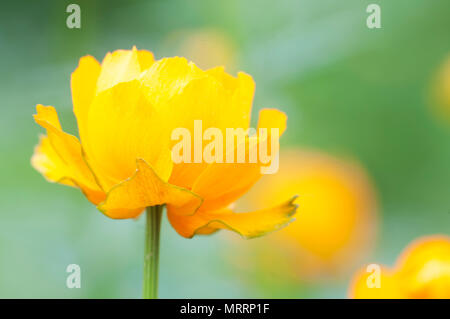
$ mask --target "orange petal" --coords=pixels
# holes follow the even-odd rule
[[[135,217],[134,213],[142,211],[145,207],[166,204],[170,207],[177,208],[183,206],[183,210],[177,209],[177,213],[182,214],[192,214],[201,204],[201,198],[190,191],[167,183],[160,178],[158,176],[150,165],[144,159],[138,159],[136,172],[133,176],[117,185],[110,190],[105,201],[98,206],[98,209],[105,213],[109,217],[118,219]]]
[[[235,232],[246,238],[252,238],[261,236],[273,231],[280,229],[285,226],[293,220],[292,216],[295,214],[296,207],[293,203],[296,197],[279,206],[269,209],[246,213],[235,213],[228,209],[210,212],[203,211],[199,211],[193,215],[189,216],[183,216],[173,213],[172,209],[168,206],[168,217],[170,222],[177,232],[183,237],[190,238],[197,234],[209,234],[219,229],[227,229]]]
[[[259,167],[255,164],[247,163],[237,163],[235,164],[223,163],[211,164],[201,175],[194,185],[192,191],[198,194],[205,199],[201,209],[210,210],[216,210],[227,206],[235,201],[251,188],[255,182],[259,179],[261,175]]]
[[[81,147],[77,138],[62,131],[57,114],[54,108],[50,106],[37,105],[37,113],[34,117],[36,122],[47,130],[48,137],[41,138],[41,142],[36,148],[31,161],[33,166],[48,179],[54,182],[59,182],[68,185],[79,187],[92,203],[96,204],[103,200],[105,195],[98,185],[92,173],[84,160]]]
[[[75,116],[76,114],[81,140],[86,133],[86,126],[89,109],[95,94],[111,87],[121,82],[132,80],[137,78],[142,71],[149,68],[154,62],[154,58],[153,53],[145,50],[138,50],[134,46],[132,50],[119,50],[112,53],[108,53],[101,66],[92,56],[81,57],[78,68],[72,74],[71,80],[72,96]]]

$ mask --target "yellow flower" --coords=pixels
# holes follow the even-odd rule
[[[355,263],[360,256],[369,250],[375,234],[376,226],[376,207],[374,191],[369,179],[361,167],[353,163],[341,160],[319,152],[296,149],[280,152],[280,170],[277,174],[264,176],[242,200],[242,206],[272,205],[287,196],[298,194],[295,203],[299,205],[300,213],[296,216],[296,220],[288,227],[277,233],[264,239],[263,255],[271,247],[275,254],[283,254],[284,257],[278,259],[289,261],[293,274],[303,280],[317,279],[325,274],[334,275],[345,272]],[[272,267],[280,267],[280,265],[272,263]]]
[[[155,62],[152,52],[134,49],[109,52],[100,65],[92,56],[81,57],[78,68],[73,72],[71,79],[73,110],[77,120],[80,139],[62,131],[56,111],[52,106],[37,105],[36,122],[47,130],[47,135],[42,137],[32,158],[32,165],[50,181],[78,187],[99,210],[109,217],[119,219],[137,217],[146,207],[166,204],[169,221],[178,233],[186,238],[199,234],[208,234],[222,228],[235,231],[245,237],[254,237],[279,228],[291,221],[296,208],[289,200],[273,208],[246,213],[234,213],[229,206],[252,186],[260,177],[262,163],[173,163],[171,156],[171,149],[175,143],[171,140],[171,132],[176,128],[186,128],[192,131],[194,120],[202,120],[204,130],[210,127],[218,128],[223,131],[227,128],[248,128],[255,85],[251,76],[241,72],[235,77],[226,73],[222,66],[204,71],[182,57],[164,58]],[[264,109],[260,112],[258,126],[264,128],[278,128],[282,134],[286,126],[286,115],[276,109]]]
[[[369,288],[367,284],[367,279],[371,274],[364,269],[360,270],[355,276],[350,286],[349,297],[358,298],[404,298],[423,299],[450,298],[450,237],[442,235],[423,237],[410,244],[401,255],[392,269],[385,267],[381,268],[380,288]]]
[[[177,50],[190,60],[195,61],[198,66],[204,68],[209,68],[218,65],[224,65],[229,69],[234,67],[235,63],[235,53],[233,43],[227,34],[215,29],[201,29],[187,30],[183,29],[183,30],[173,32],[172,34],[168,36],[166,45]]]

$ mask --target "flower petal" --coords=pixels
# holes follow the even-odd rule
[[[130,81],[136,79],[142,71],[150,67],[154,61],[153,54],[148,51],[138,51],[134,46],[132,50],[118,50],[107,54],[102,62],[100,75],[97,84],[97,93],[108,89],[118,84],[118,83]]]
[[[395,267],[399,281],[403,290],[408,292],[409,298],[428,298],[433,299],[446,298],[450,298],[450,237],[446,235],[433,235],[420,238],[408,245],[397,260]]]
[[[216,210],[227,206],[235,201],[239,198],[261,177],[260,166],[254,163],[214,163],[209,165],[195,182],[191,190],[200,195],[204,200],[202,208],[206,210]]]
[[[396,276],[394,271],[386,267],[382,266],[379,271],[379,287],[375,286],[376,275],[373,271],[367,271],[367,267],[362,268],[356,273],[351,281],[349,292],[349,297],[356,299],[400,299],[407,298],[407,296],[400,288],[398,279]]]
[[[167,183],[160,178],[158,176],[150,165],[144,159],[137,159],[137,168],[135,173],[132,177],[113,187],[109,192],[105,201],[98,206],[98,209],[105,213],[109,217],[118,219],[134,217],[136,212],[142,211],[145,207],[166,204],[170,207],[177,208],[182,206],[184,210],[177,209],[177,213],[182,214],[192,214],[201,204],[202,199],[190,191]]]
[[[261,167],[270,164],[264,164],[259,160],[255,163],[220,163],[212,163],[205,169],[194,183],[192,187],[192,191],[200,196],[204,199],[202,209],[207,210],[216,210],[227,206],[235,201],[251,188],[254,183],[262,176]],[[279,128],[282,134],[286,127],[286,115],[278,110],[270,109],[265,109],[260,112],[260,122],[258,127],[267,128]],[[261,139],[255,143],[251,143],[247,140],[245,149],[247,153],[246,159],[248,159],[248,154],[252,152],[256,152],[260,145]],[[257,137],[250,137],[252,139]],[[239,146],[236,145],[235,149]]]
[[[33,157],[32,155],[31,162],[32,166],[42,174],[48,181],[53,182],[57,182],[71,186],[76,186],[71,180],[66,178],[67,172],[66,164],[64,162],[59,156],[52,146],[49,137],[44,135],[40,135],[39,144],[35,146]]]
[[[259,115],[258,124],[258,128],[265,128],[269,129],[274,128],[278,128],[280,138],[286,129],[287,125],[287,117],[285,113],[278,110],[274,109],[265,108],[260,111]],[[270,134],[270,129],[268,133]]]
[[[59,182],[68,185],[79,187],[92,203],[96,204],[103,200],[105,195],[97,183],[94,176],[83,158],[81,146],[77,138],[62,131],[60,123],[56,112],[54,108],[50,106],[37,105],[37,113],[34,117],[36,122],[47,130],[47,137],[41,138],[41,142],[36,148],[31,161],[33,166],[48,179],[54,182]]]
[[[164,112],[168,121],[171,125],[170,130],[177,127],[192,128],[195,120],[202,120],[204,129],[211,127],[223,129],[228,128],[240,128],[247,129],[249,124],[251,108],[254,92],[254,82],[250,76],[242,72],[235,78],[225,73],[224,68],[217,68],[206,71],[200,69],[184,58],[176,57],[172,58],[165,58],[155,62],[148,70],[141,75],[140,80],[147,89],[148,98],[155,108]]]
[[[246,238],[252,238],[261,236],[273,231],[280,229],[292,221],[297,206],[293,203],[296,197],[283,204],[273,208],[247,213],[235,213],[228,209],[210,212],[200,211],[193,215],[189,216],[182,216],[175,214],[168,207],[168,217],[171,224],[180,235],[187,238],[190,238],[197,234],[209,234],[219,229],[227,229],[235,232]]]
[[[229,93],[232,97],[232,101],[228,109],[230,113],[235,115],[234,124],[233,128],[248,128],[250,124],[250,118],[255,88],[255,84],[251,76],[243,72],[239,72],[237,77],[234,77],[225,72],[225,67],[217,67],[207,70],[206,73],[216,78]]]
[[[224,72],[223,67],[204,71],[185,59],[176,57],[163,59],[154,63],[150,69],[141,75],[141,80],[148,90],[148,96],[153,105],[161,114],[165,122],[170,124],[165,127],[169,136],[174,128],[187,128],[193,137],[194,129],[194,121],[201,119],[203,132],[209,128],[220,128],[224,133],[226,128],[240,128],[247,129],[249,124],[251,107],[254,90],[254,84],[251,77],[243,73],[239,73],[237,79]],[[169,182],[189,189],[198,175],[207,167],[206,163],[180,163],[175,165]],[[194,154],[192,149],[190,154]]]

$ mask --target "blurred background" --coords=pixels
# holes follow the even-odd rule
[[[0,92],[1,99],[0,136],[0,298],[136,298],[141,296],[144,241],[144,219],[117,221],[106,218],[75,189],[46,182],[30,165],[30,158],[42,130],[32,119],[37,103],[56,106],[65,131],[77,134],[70,93],[70,74],[76,67],[81,56],[91,54],[101,61],[108,51],[136,47],[154,52],[156,58],[179,55],[185,56],[204,68],[223,64],[232,75],[241,70],[252,75],[256,83],[253,118],[261,107],[276,107],[288,113],[288,129],[281,141],[282,153],[279,174],[265,178],[236,205],[243,210],[298,193],[298,218],[289,228],[260,239],[244,240],[228,232],[187,240],[177,235],[164,218],[162,232],[160,267],[160,298],[346,298],[351,275],[364,263],[374,262],[392,265],[399,254],[410,241],[422,235],[450,233],[450,84],[449,0],[395,0],[349,0],[167,1],[26,1],[2,2],[0,13]],[[66,284],[66,266],[73,263],[81,266],[82,289],[67,289]],[[366,8],[371,2],[381,5],[381,29],[368,29]],[[66,8],[72,2],[81,6],[81,29],[68,29]]]

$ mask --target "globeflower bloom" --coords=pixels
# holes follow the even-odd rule
[[[450,237],[442,235],[434,235],[420,238],[409,245],[400,256],[397,260],[395,266],[391,268],[383,266],[380,267],[379,287],[369,287],[368,282],[373,278],[373,274],[363,269],[357,272],[350,286],[349,295],[353,298],[364,298],[371,299],[380,298],[413,299],[431,299],[450,298]]]
[[[72,186],[79,188],[89,200],[108,217],[116,219],[136,218],[145,208],[166,206],[169,222],[181,236],[189,238],[197,234],[210,234],[220,229],[232,230],[247,238],[259,236],[282,227],[291,221],[296,208],[289,199],[277,206],[247,213],[236,213],[229,207],[261,177],[262,162],[246,163],[174,163],[171,156],[174,143],[170,134],[177,128],[185,128],[193,132],[194,121],[201,120],[204,130],[211,127],[224,131],[228,128],[248,128],[255,85],[251,76],[241,72],[235,77],[227,74],[221,66],[204,71],[184,58],[174,57],[155,61],[152,52],[134,49],[120,50],[107,54],[101,64],[91,56],[82,57],[71,77],[73,109],[78,125],[79,139],[63,131],[56,112],[52,106],[37,105],[37,113],[33,119],[48,132],[41,138],[32,158],[32,165],[50,181]],[[278,128],[281,135],[285,129],[287,119],[284,113],[274,109],[263,109],[259,115],[258,128]],[[245,143],[257,148],[262,139],[249,136]],[[150,212],[152,216],[161,214]]]

